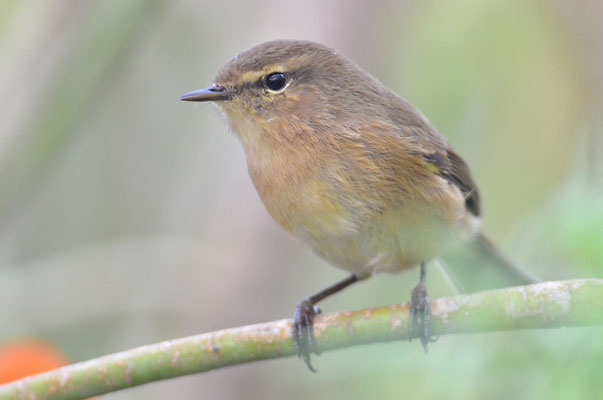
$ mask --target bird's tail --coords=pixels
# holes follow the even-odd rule
[[[457,248],[444,254],[443,259],[446,269],[454,283],[461,292],[472,292],[489,289],[523,285],[538,282],[539,279],[518,267],[499,251],[497,247],[483,233],[479,233],[476,237],[467,242],[463,249]]]

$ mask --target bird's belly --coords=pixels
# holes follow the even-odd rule
[[[267,210],[280,225],[311,248],[329,263],[358,275],[365,276],[375,272],[393,272],[402,271],[434,257],[458,228],[459,222],[466,214],[462,194],[442,179],[424,183],[423,195],[409,198],[401,192],[395,196],[381,196],[378,184],[374,187],[369,184],[358,185],[352,190],[345,190],[345,180],[319,178],[318,172],[300,179],[280,179],[277,173],[265,174],[250,168],[250,172],[259,194]]]
[[[416,218],[416,213],[412,216],[407,215],[410,210],[398,209],[386,211],[380,215],[374,215],[364,221],[359,227],[355,221],[342,221],[343,229],[339,232],[332,229],[333,225],[328,229],[318,220],[310,224],[302,224],[294,226],[291,232],[297,237],[311,247],[314,251],[331,264],[360,276],[369,275],[376,272],[399,272],[410,268],[423,261],[427,261],[434,257],[447,242],[453,231],[449,227],[426,220],[422,222]],[[347,230],[351,226],[356,226],[357,230]]]
[[[375,272],[396,272],[405,270],[434,257],[445,244],[455,228],[455,223],[463,206],[453,207],[449,210],[443,210],[439,204],[418,204],[412,201],[402,201],[394,206],[387,204],[378,204],[347,197],[341,200],[329,195],[330,191],[324,187],[319,191],[297,188],[292,201],[277,198],[263,199],[267,209],[277,222],[331,264],[360,276],[365,276]]]

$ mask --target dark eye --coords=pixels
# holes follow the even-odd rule
[[[269,74],[266,78],[266,85],[270,90],[275,91],[281,90],[285,85],[287,80],[287,78],[285,74],[280,72],[276,72]]]

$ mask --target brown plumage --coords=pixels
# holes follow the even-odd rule
[[[422,264],[422,280],[413,293],[413,309],[423,330],[420,334],[425,347],[429,341],[428,306],[424,284],[424,263],[439,254],[450,240],[479,238],[480,196],[467,165],[452,149],[446,140],[415,107],[388,89],[357,65],[328,47],[313,42],[280,40],[264,43],[241,53],[226,64],[218,73],[213,87],[185,95],[182,100],[201,101],[217,101],[242,143],[247,156],[249,173],[267,210],[279,224],[329,262],[352,273],[351,278],[301,301],[298,305],[294,322],[294,338],[300,354],[309,365],[309,354],[314,348],[311,332],[314,303],[357,280],[365,278],[374,272],[397,272]]]
[[[470,185],[476,197],[477,190],[461,158],[448,158],[453,153],[446,141],[414,107],[390,91],[363,70],[325,46],[309,42],[276,41],[260,45],[240,54],[224,66],[216,78],[216,84],[235,94],[231,101],[219,103],[236,133],[240,136],[247,155],[250,175],[268,211],[280,225],[307,244],[328,261],[361,277],[367,276],[375,270],[392,272],[409,268],[433,257],[451,235],[457,231],[470,234],[475,225],[473,215],[465,211],[463,190]],[[284,91],[274,94],[264,88],[262,82],[265,75],[275,71],[286,73],[290,83]]]

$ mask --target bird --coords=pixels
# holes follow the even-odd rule
[[[298,302],[293,316],[292,337],[298,355],[312,372],[311,353],[318,353],[313,334],[313,319],[321,310],[315,305],[321,300],[377,273],[396,273],[420,267],[420,281],[411,293],[409,329],[411,338],[418,335],[425,350],[431,341],[429,299],[425,284],[427,263],[437,257],[452,243],[466,243],[469,248],[477,249],[505,279],[500,285],[520,285],[534,282],[533,277],[518,268],[500,253],[479,227],[482,210],[479,190],[466,163],[420,111],[352,61],[326,45],[305,40],[273,40],[255,46],[236,55],[219,70],[212,86],[187,93],[181,97],[182,101],[215,102],[240,140],[246,156],[249,175],[267,211],[278,224],[329,263],[348,272],[348,277]]]

